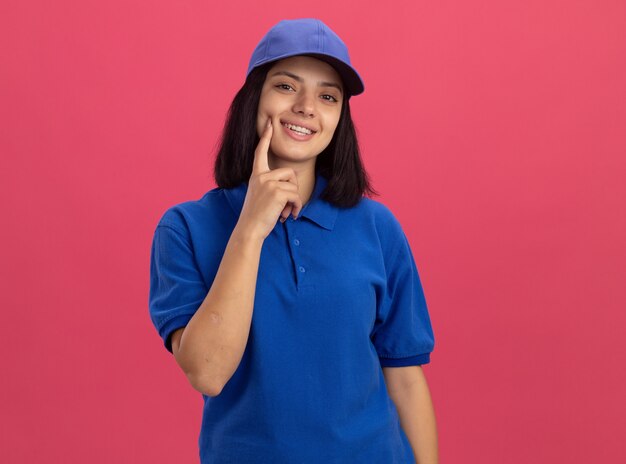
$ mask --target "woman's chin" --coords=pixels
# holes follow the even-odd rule
[[[316,158],[318,154],[314,153],[309,150],[300,150],[296,149],[284,150],[276,150],[272,149],[272,153],[277,161],[279,160],[290,161],[295,162],[308,160]]]

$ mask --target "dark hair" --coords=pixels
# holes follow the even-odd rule
[[[214,176],[217,186],[224,188],[233,188],[244,182],[248,182],[252,172],[254,153],[259,141],[256,126],[257,113],[262,89],[267,73],[275,62],[270,62],[255,68],[248,76],[244,84],[233,99],[227,114],[214,165]],[[362,164],[355,127],[351,117],[349,103],[350,95],[345,94],[343,101],[340,118],[332,139],[328,146],[317,156],[315,170],[328,179],[328,184],[320,197],[336,206],[349,207],[356,205],[364,194],[380,195],[371,185],[369,177]]]

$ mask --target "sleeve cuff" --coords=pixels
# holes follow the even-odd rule
[[[379,357],[381,367],[400,367],[414,365],[419,365],[426,364],[430,362],[430,353],[427,353],[414,356],[401,358],[397,358]]]
[[[186,326],[193,316],[195,314],[181,314],[169,320],[161,329],[161,334],[164,341],[165,348],[171,353],[173,354],[171,343],[171,333],[178,329]]]

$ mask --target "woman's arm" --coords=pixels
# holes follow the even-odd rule
[[[382,367],[389,395],[394,402],[400,418],[401,425],[412,447],[417,464],[438,464],[438,441],[435,415],[427,381],[420,365],[401,367]]]
[[[252,317],[260,255],[264,239],[242,229],[238,224],[234,229],[227,245],[216,275],[208,293],[203,302],[182,332],[172,337],[172,348],[176,360],[195,389],[209,396],[217,396],[236,370],[242,358],[249,335]]]

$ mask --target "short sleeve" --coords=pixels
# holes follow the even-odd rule
[[[172,352],[170,336],[172,332],[179,328],[186,326],[205,298],[208,292],[207,288],[196,263],[188,231],[182,226],[169,225],[161,221],[155,231],[151,252],[150,275],[149,306],[150,317],[162,339],[167,350]]]
[[[401,231],[398,243],[385,261],[386,265],[387,285],[378,310],[378,315],[372,335],[372,340],[378,355],[382,367],[397,367],[430,363],[430,354],[434,348],[434,336],[425,298],[417,268],[406,235]]]

